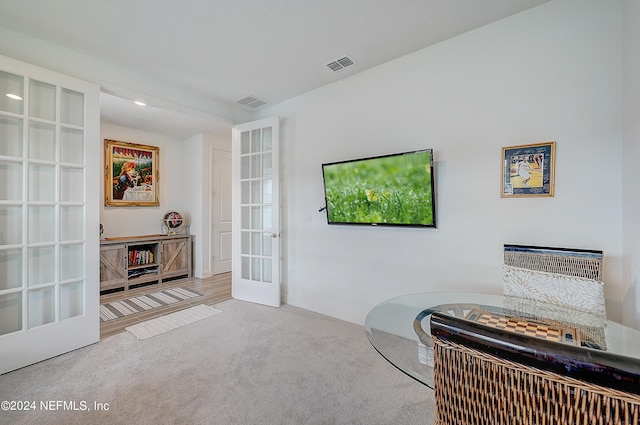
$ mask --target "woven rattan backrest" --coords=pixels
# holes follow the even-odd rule
[[[640,425],[640,367],[633,360],[593,350],[587,350],[541,339],[507,332],[434,311],[431,318],[430,327],[434,349],[434,386],[436,406],[436,424],[441,425],[538,425],[545,424],[584,425],[588,424],[609,425]]]
[[[504,245],[504,264],[516,267],[527,269],[554,273],[600,281],[602,281],[603,251],[573,249],[529,246],[521,245]]]

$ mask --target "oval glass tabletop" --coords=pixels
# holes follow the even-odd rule
[[[537,336],[562,344],[567,343],[577,345],[586,350],[598,350],[626,357],[640,361],[640,331],[606,319],[574,310],[543,303],[498,295],[458,292],[432,292],[407,295],[391,299],[376,306],[368,314],[365,321],[365,329],[368,339],[376,350],[393,365],[408,375],[433,389],[433,352],[430,340],[430,315],[434,310],[489,326],[503,326],[513,318],[539,324],[550,324],[562,330],[559,336],[552,333]]]

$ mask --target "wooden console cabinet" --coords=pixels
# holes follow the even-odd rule
[[[161,284],[165,280],[191,276],[192,268],[191,235],[147,235],[143,236],[109,238],[101,240],[100,255],[100,292],[121,288],[125,291],[143,285],[155,283]]]

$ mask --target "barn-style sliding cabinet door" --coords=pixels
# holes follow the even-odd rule
[[[99,86],[8,58],[0,56],[0,373],[10,371],[99,341],[99,205],[100,183]]]

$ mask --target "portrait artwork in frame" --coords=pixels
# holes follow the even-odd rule
[[[502,148],[502,164],[501,197],[550,197],[554,195],[555,141]]]
[[[105,206],[159,206],[159,147],[105,139]]]

